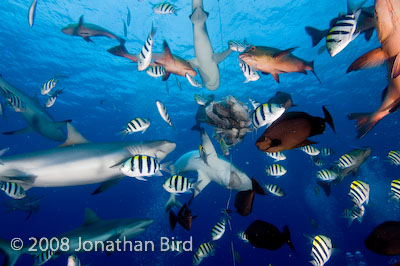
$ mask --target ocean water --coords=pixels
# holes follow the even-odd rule
[[[321,0],[241,1],[203,0],[204,8],[209,13],[207,28],[214,52],[226,50],[228,40],[245,40],[251,44],[286,49],[296,47],[295,55],[315,63],[315,70],[321,80],[321,85],[312,74],[306,75],[296,73],[280,74],[280,85],[269,75],[262,75],[258,81],[244,84],[244,77],[238,65],[238,53],[234,52],[220,64],[221,86],[213,93],[217,101],[231,94],[249,106],[248,97],[264,103],[279,90],[290,93],[296,106],[291,109],[323,117],[322,105],[326,105],[333,117],[337,134],[328,127],[324,134],[312,138],[319,148],[332,147],[338,156],[356,147],[370,146],[373,153],[359,171],[357,179],[365,181],[371,186],[370,200],[362,224],[355,220],[349,228],[346,220],[341,217],[343,210],[352,206],[348,193],[353,177],[348,177],[341,183],[333,187],[331,197],[326,197],[321,189],[318,194],[314,191],[316,167],[308,155],[298,150],[285,151],[288,160],[281,162],[289,172],[277,180],[265,174],[265,168],[274,162],[255,147],[255,142],[265,129],[248,134],[241,143],[232,148],[227,158],[250,177],[255,177],[261,184],[274,182],[283,187],[287,195],[283,198],[256,195],[252,213],[245,217],[232,213],[232,232],[228,228],[222,239],[218,241],[215,255],[203,260],[202,265],[232,265],[231,242],[242,257],[242,265],[302,266],[311,264],[311,241],[306,237],[321,234],[331,237],[334,247],[333,255],[326,265],[346,265],[346,252],[362,251],[364,263],[370,266],[392,265],[399,259],[377,255],[366,249],[363,241],[376,225],[388,220],[399,220],[399,208],[389,200],[390,182],[399,177],[399,168],[389,163],[386,157],[390,150],[400,149],[398,129],[399,113],[394,113],[386,117],[364,138],[357,140],[353,121],[346,119],[348,113],[372,111],[379,107],[382,90],[387,86],[387,69],[383,66],[346,75],[346,69],[358,57],[380,45],[375,32],[368,43],[361,35],[333,59],[328,53],[318,54],[318,49],[324,42],[313,48],[304,27],[328,28],[330,20],[346,9],[346,2]],[[121,141],[121,136],[117,134],[134,117],[147,117],[153,122],[144,134],[138,133],[126,136],[125,140],[138,141],[166,139],[175,142],[178,146],[164,161],[175,161],[186,152],[198,149],[200,142],[199,132],[190,130],[195,121],[197,105],[193,97],[195,93],[208,95],[212,92],[204,88],[194,88],[182,77],[178,77],[183,87],[180,91],[173,75],[168,79],[169,93],[165,88],[165,83],[137,70],[137,66],[124,58],[113,56],[106,50],[118,44],[115,40],[95,36],[92,43],[62,33],[60,29],[71,23],[77,23],[82,14],[86,22],[100,25],[122,37],[128,6],[132,15],[125,47],[132,53],[139,53],[153,23],[158,28],[154,40],[154,51],[161,51],[163,39],[167,41],[173,53],[188,60],[194,57],[192,24],[190,18],[192,1],[170,1],[179,8],[177,15],[159,15],[152,12],[152,2],[132,0],[71,1],[38,0],[34,26],[30,29],[27,18],[30,0],[2,0],[0,17],[0,72],[3,78],[30,96],[40,93],[40,88],[47,80],[57,75],[66,75],[56,86],[66,90],[47,111],[58,121],[71,119],[74,126],[91,142]],[[31,237],[52,237],[81,226],[84,219],[84,208],[92,208],[102,219],[150,217],[156,221],[137,240],[151,240],[158,244],[162,236],[184,240],[193,239],[193,251],[176,256],[170,252],[143,252],[85,253],[78,254],[83,265],[192,265],[193,254],[201,243],[210,241],[212,228],[221,217],[220,210],[226,207],[230,191],[212,182],[194,201],[191,207],[193,214],[197,216],[189,233],[179,226],[172,232],[164,205],[170,195],[161,187],[164,178],[155,176],[144,182],[127,177],[112,188],[98,195],[90,195],[99,184],[69,187],[45,188],[32,188],[27,194],[43,197],[40,203],[40,210],[25,222],[26,213],[14,212],[8,213],[4,207],[0,207],[1,219],[0,239],[19,237],[26,241]],[[239,240],[236,234],[258,219],[274,224],[281,230],[288,224],[296,253],[285,244],[277,251],[258,249]],[[58,143],[32,132],[18,135],[0,135],[0,148],[11,147],[5,156],[14,155],[57,147]],[[22,129],[26,124],[21,115],[6,107],[4,119],[0,118],[0,132]],[[170,128],[161,118],[154,103],[159,99],[165,104],[176,129]],[[68,255],[62,254],[45,265],[66,265]],[[22,255],[15,265],[30,265],[34,262],[30,255]],[[207,133],[212,136],[213,128],[205,124]],[[191,195],[179,196],[181,201],[187,201]],[[232,192],[231,207],[234,211],[233,200],[236,192]],[[39,101],[44,104],[46,98],[39,95]],[[220,154],[219,146],[214,138],[213,143]],[[0,201],[8,200],[7,196],[1,194]],[[371,6],[375,2],[369,0],[364,6]]]

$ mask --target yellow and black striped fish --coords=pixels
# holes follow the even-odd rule
[[[285,194],[282,188],[275,184],[269,184],[265,185],[265,188],[272,194],[276,196],[281,197],[285,196]]]
[[[165,75],[165,68],[163,66],[155,65],[157,66],[152,66],[147,69],[146,72],[146,73],[152,77],[156,78],[161,77]]]
[[[300,148],[300,149],[307,154],[311,156],[315,156],[320,154],[320,151],[318,149],[311,145],[307,145]]]
[[[55,252],[50,249],[46,250],[48,251],[43,252],[35,257],[35,260],[34,265],[35,265],[39,266],[44,264],[50,260],[53,257],[54,253]]]
[[[286,160],[286,156],[281,152],[265,152],[266,155],[276,160],[275,161],[275,162],[283,160]]]
[[[150,125],[151,123],[151,121],[145,118],[135,118],[128,123],[126,127],[121,133],[125,135],[127,134],[131,134],[136,132],[140,132],[144,133]]]
[[[202,262],[203,258],[204,257],[199,257],[197,253],[196,252],[193,256],[193,266],[197,266],[198,265]]]
[[[400,151],[394,150],[389,152],[387,157],[388,157],[392,164],[397,165],[395,166],[400,165]]]
[[[215,249],[215,245],[212,243],[209,242],[201,244],[196,253],[199,256],[197,257],[203,258],[214,255]]]
[[[392,199],[396,200],[399,204],[400,202],[400,180],[393,180],[391,184],[391,189],[392,195],[393,193]]]
[[[356,204],[350,209],[345,209],[345,211],[343,213],[343,217],[349,220],[349,221],[348,225],[349,227],[356,218],[361,224],[364,215],[365,213],[365,209],[363,205],[359,206]]]
[[[324,182],[331,182],[337,179],[338,175],[335,171],[330,170],[326,169],[324,169],[317,172],[317,179]]]
[[[248,240],[248,238],[244,231],[241,231],[237,233],[238,238],[246,243],[250,242]]]
[[[351,183],[351,186],[349,194],[349,195],[353,202],[359,206],[363,205],[364,203],[368,205],[369,200],[370,186],[366,183],[362,181],[356,180]]]
[[[130,158],[122,163],[120,170],[124,175],[137,178],[139,180],[148,181],[142,177],[155,175],[159,176],[163,176],[160,170],[169,172],[170,171],[166,168],[169,163],[159,164],[157,159],[153,157],[144,155],[136,155]]]
[[[221,219],[212,229],[211,232],[212,240],[215,241],[220,239],[223,235],[225,231],[226,225],[226,223],[225,219]]]
[[[4,191],[8,196],[14,199],[21,199],[25,197],[26,195],[25,191],[20,184],[14,183],[15,182],[10,182],[0,181],[0,189]]]
[[[278,177],[283,176],[287,171],[284,167],[278,164],[274,164],[270,166],[266,169],[267,176],[268,175]]]
[[[327,147],[326,147],[322,149],[321,150],[321,155],[327,157],[325,156],[329,156],[333,154],[334,154],[334,152],[331,148]]]
[[[184,193],[193,188],[194,188],[195,185],[190,182],[189,179],[180,175],[174,175],[165,180],[163,187],[167,192],[172,193]]]
[[[313,240],[312,251],[311,255],[313,258],[313,260],[309,262],[315,266],[322,266],[328,261],[331,256],[332,252],[332,243],[330,238],[326,236],[322,235],[316,235]]]
[[[342,169],[348,168],[354,165],[357,161],[357,160],[354,156],[347,154],[345,154],[341,156],[337,162],[337,166]]]

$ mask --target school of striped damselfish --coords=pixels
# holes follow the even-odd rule
[[[162,187],[171,196],[165,206],[172,231],[178,224],[189,231],[197,220],[190,207],[192,203],[211,181],[236,192],[233,211],[229,203],[221,212],[221,217],[212,228],[206,228],[210,240],[199,245],[193,256],[193,265],[198,265],[219,250],[218,242],[232,227],[231,221],[236,214],[243,216],[251,215],[254,200],[266,194],[285,199],[285,187],[277,182],[291,171],[285,167],[285,151],[296,149],[305,153],[319,169],[314,175],[316,194],[321,188],[328,197],[349,174],[356,177],[348,189],[350,206],[342,212],[350,227],[355,220],[361,223],[368,208],[371,187],[357,172],[371,154],[371,147],[355,148],[343,154],[337,154],[332,147],[317,146],[311,137],[325,133],[327,125],[336,135],[334,120],[326,106],[320,106],[323,116],[314,116],[302,111],[288,111],[295,106],[291,94],[279,90],[270,99],[249,99],[246,103],[231,94],[217,100],[213,94],[193,94],[197,104],[196,123],[191,129],[200,132],[199,150],[188,151],[175,162],[161,162],[176,148],[176,143],[164,140],[145,142],[91,143],[76,130],[69,120],[56,122],[47,111],[66,90],[59,87],[68,76],[53,75],[37,92],[47,99],[42,105],[37,98],[29,96],[0,76],[0,92],[4,99],[0,107],[0,115],[4,116],[4,108],[9,107],[23,117],[27,124],[26,128],[2,133],[10,135],[34,131],[54,141],[66,142],[54,149],[4,157],[8,147],[0,151],[0,189],[18,204],[9,204],[14,210],[29,211],[27,219],[38,210],[38,199],[27,196],[31,187],[57,187],[101,183],[93,194],[101,193],[113,186],[124,177],[134,178],[136,182],[151,182],[153,176],[165,176]],[[139,51],[129,52],[125,46],[131,21],[131,13],[129,7],[123,24],[124,38],[102,27],[86,22],[82,14],[77,23],[66,25],[61,31],[67,35],[80,37],[89,42],[98,37],[104,37],[117,41],[118,45],[108,48],[107,53],[128,59],[137,65],[137,75],[147,74],[156,79],[168,80],[171,74],[185,78],[190,86],[214,91],[220,87],[220,76],[218,64],[231,55],[237,56],[239,69],[244,73],[244,83],[260,81],[260,73],[269,74],[279,84],[281,75],[311,72],[316,80],[322,83],[314,68],[314,61],[308,61],[294,55],[296,48],[281,47],[277,48],[250,44],[245,40],[229,40],[225,50],[219,53],[214,52],[206,27],[208,14],[204,9],[202,0],[193,0],[190,20],[193,25],[193,43],[195,58],[188,60],[173,54],[164,36],[159,36],[155,22],[148,26],[148,34]],[[388,85],[383,92],[381,106],[373,113],[351,113],[348,118],[357,121],[357,138],[362,138],[385,116],[397,111],[400,103],[400,0],[376,0],[373,6],[364,7],[365,1],[347,1],[347,11],[332,19],[328,29],[305,28],[315,47],[324,37],[327,43],[318,49],[319,55],[326,50],[333,58],[360,34],[364,34],[367,41],[371,39],[375,29],[381,46],[359,58],[350,65],[347,73],[386,64]],[[268,182],[262,185],[235,166],[231,160],[226,159],[235,145],[239,144],[247,134],[251,134],[263,131],[255,142],[257,149],[271,159],[271,164],[264,166]],[[274,225],[266,221],[254,220],[242,231],[235,232],[239,239],[257,248],[276,250],[287,244],[292,252],[296,252],[288,225]],[[386,221],[371,231],[364,245],[373,252],[383,255],[400,255],[400,222]],[[329,236],[318,234],[310,237],[310,263],[315,266],[326,265],[333,253],[335,235]],[[0,240],[0,250],[6,257],[6,265],[13,265],[22,253],[34,255],[36,265],[42,265],[58,256],[52,249],[37,254],[27,251],[13,252]],[[155,123],[147,117],[133,117],[122,128],[119,133],[124,139],[133,134],[143,134]],[[168,111],[169,106],[159,98],[153,105],[170,129],[179,130],[175,123],[178,115]],[[180,7],[168,2],[159,2],[150,7],[156,16],[181,15]],[[28,23],[31,28],[35,26],[36,12],[41,12],[41,0],[34,0],[27,9]],[[388,190],[396,203],[400,206],[400,179],[393,179]],[[400,166],[400,150],[390,150],[386,160],[395,166]],[[91,227],[101,220],[91,210],[87,210],[84,226]],[[153,221],[142,219],[140,230],[136,228],[131,238],[145,231]],[[213,136],[223,154],[218,154],[206,130],[205,124],[213,129]],[[183,253],[182,241],[172,241],[169,250]],[[101,241],[120,239],[124,234],[103,238],[106,233],[98,234],[93,239]],[[231,241],[233,265],[241,262],[241,257]],[[79,258],[73,253],[68,258],[68,265],[81,265]],[[154,45],[157,39],[163,42],[163,52],[155,52]],[[188,202],[182,203],[176,197],[181,194],[192,194]],[[197,172],[197,180],[186,175],[192,171]],[[176,78],[177,85],[182,90],[181,82]],[[67,126],[67,137],[61,128]],[[129,226],[115,223],[115,227]],[[119,112],[118,107],[113,104],[115,111]]]

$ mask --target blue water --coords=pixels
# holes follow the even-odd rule
[[[399,210],[393,202],[389,202],[390,182],[398,177],[399,169],[387,162],[386,157],[389,150],[399,149],[398,113],[387,116],[362,140],[355,140],[354,123],[346,118],[347,113],[373,111],[379,107],[381,91],[387,84],[385,66],[345,75],[347,67],[359,56],[380,45],[375,34],[368,43],[360,36],[333,59],[326,53],[318,56],[318,47],[311,49],[311,41],[304,29],[305,25],[327,29],[330,19],[346,9],[345,1],[282,0],[278,1],[218,1],[204,0],[204,9],[210,13],[207,25],[214,51],[226,50],[228,40],[246,40],[250,43],[283,49],[298,47],[293,54],[309,61],[315,60],[315,69],[323,84],[318,83],[314,76],[293,73],[280,75],[281,84],[277,84],[270,76],[262,76],[260,80],[246,84],[238,65],[237,53],[233,53],[220,65],[221,87],[214,93],[217,100],[231,94],[245,103],[249,97],[261,102],[266,101],[278,90],[289,92],[298,106],[292,109],[306,112],[316,116],[323,116],[321,106],[326,105],[335,120],[336,136],[328,127],[324,135],[313,137],[320,148],[330,146],[340,155],[356,147],[371,146],[373,151],[371,157],[361,168],[357,178],[369,182],[371,189],[370,200],[362,224],[355,221],[349,229],[346,220],[340,217],[344,209],[352,207],[348,194],[352,176],[333,188],[332,194],[328,199],[321,190],[317,196],[314,191],[316,167],[305,153],[295,150],[285,152],[288,159],[281,163],[289,170],[286,175],[275,181],[265,175],[265,167],[273,162],[255,147],[254,142],[263,131],[247,135],[242,143],[230,150],[233,163],[250,176],[254,176],[262,183],[276,182],[285,189],[287,196],[283,198],[256,196],[252,215],[244,217],[232,213],[232,233],[228,230],[219,242],[214,256],[204,259],[201,265],[233,265],[230,249],[231,239],[242,258],[242,265],[310,265],[311,243],[305,235],[323,234],[332,238],[335,249],[327,265],[345,265],[345,252],[361,251],[368,266],[390,265],[391,258],[373,254],[364,247],[363,240],[376,225],[387,220],[400,219]],[[82,14],[87,22],[100,25],[121,36],[128,6],[133,14],[126,45],[132,53],[139,52],[153,22],[158,28],[155,38],[154,50],[161,51],[163,39],[167,40],[173,53],[187,59],[194,58],[192,25],[188,17],[191,13],[191,1],[173,1],[179,7],[178,16],[153,14],[151,2],[134,0],[66,1],[38,0],[34,28],[29,27],[27,17],[30,0],[7,0],[2,2],[0,17],[0,72],[5,79],[30,96],[37,94],[45,81],[56,75],[67,75],[57,86],[66,90],[48,111],[58,121],[72,119],[74,125],[85,137],[94,142],[121,141],[117,134],[126,123],[135,117],[146,117],[152,119],[152,124],[145,134],[129,135],[126,140],[153,140],[166,139],[177,143],[177,149],[165,159],[174,161],[187,151],[197,149],[200,141],[198,132],[189,130],[195,121],[197,105],[193,99],[194,93],[209,93],[206,89],[192,88],[184,78],[178,77],[184,89],[180,91],[172,75],[168,81],[170,92],[166,92],[164,83],[138,71],[136,65],[106,52],[108,48],[117,45],[115,40],[104,38],[92,38],[96,43],[86,43],[82,38],[67,36],[60,29],[70,23],[76,23]],[[189,233],[179,226],[172,232],[163,206],[169,196],[161,186],[163,178],[153,177],[147,182],[126,178],[110,190],[96,196],[90,194],[99,185],[53,188],[33,188],[28,193],[43,196],[40,211],[24,222],[25,213],[5,213],[2,208],[0,238],[51,237],[78,227],[83,223],[85,206],[91,208],[102,218],[149,217],[157,220],[139,239],[159,242],[159,236],[178,237],[184,241],[193,236],[194,252],[201,243],[209,241],[211,229],[219,219],[229,197],[229,191],[212,182],[196,199],[190,208],[197,217]],[[117,253],[109,255],[96,253],[78,254],[83,265],[191,265],[193,252],[180,255],[159,252]],[[284,225],[289,226],[296,253],[292,252],[286,244],[276,252],[253,248],[237,239],[235,234],[246,229],[249,224],[256,219],[268,221],[282,230]],[[11,147],[7,155],[19,154],[56,147],[58,144],[35,133],[10,136],[0,135],[0,147]],[[7,107],[5,119],[0,120],[0,132],[24,128],[25,123],[19,114]],[[171,129],[159,116],[155,103],[157,99],[163,100],[177,130]],[[66,265],[67,255],[62,255],[45,265]],[[30,256],[23,255],[16,265],[30,265],[33,261]],[[317,229],[310,224],[310,217],[318,223]],[[213,128],[206,126],[207,131],[211,136]],[[373,5],[373,1],[367,1],[366,6]],[[44,104],[45,98],[40,96],[40,101]],[[114,110],[113,105],[118,106],[119,112]]]

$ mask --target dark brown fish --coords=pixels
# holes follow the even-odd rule
[[[184,228],[189,231],[191,229],[193,220],[198,216],[192,216],[192,213],[187,204],[184,204],[179,211],[177,217],[173,211],[170,211],[169,215],[170,225],[172,230],[174,230],[176,225],[176,223],[178,223]]]
[[[370,250],[378,254],[384,255],[388,255],[393,256],[400,255],[400,221],[386,221],[376,227],[364,241],[366,247]]]
[[[261,150],[265,152],[277,152],[297,148],[316,143],[307,139],[309,137],[321,134],[325,131],[325,123],[328,123],[335,133],[333,120],[327,109],[323,105],[323,111],[326,118],[315,117],[303,112],[288,112],[283,115],[270,126],[265,131],[261,137],[256,142],[256,146]]]
[[[274,103],[280,105],[284,107],[286,111],[291,107],[297,105],[293,105],[293,101],[291,96],[289,93],[278,91],[273,97],[268,100],[268,103]]]
[[[246,229],[245,234],[247,237],[249,242],[254,246],[258,248],[262,248],[270,250],[276,250],[283,246],[286,242],[291,249],[295,252],[295,249],[292,242],[290,238],[290,232],[288,227],[285,224],[283,234],[273,225],[264,221],[256,220]]]
[[[240,215],[245,216],[249,215],[251,213],[255,194],[266,195],[265,191],[259,184],[254,177],[253,179],[252,177],[252,190],[242,191],[238,192],[235,198],[235,207]]]

